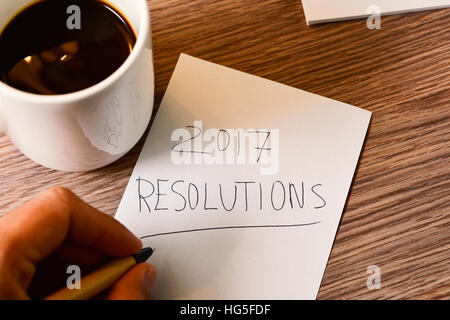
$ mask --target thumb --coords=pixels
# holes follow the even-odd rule
[[[135,266],[126,273],[110,290],[106,298],[108,300],[145,300],[149,299],[150,292],[156,278],[157,272],[154,266],[146,263],[140,263]]]

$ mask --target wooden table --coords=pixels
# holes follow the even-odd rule
[[[450,9],[383,17],[381,30],[367,30],[365,19],[307,27],[300,0],[151,0],[156,76],[156,105],[159,105],[178,57],[182,52],[373,111],[373,118],[351,191],[318,297],[324,299],[409,299],[450,298],[450,31]],[[0,215],[4,215],[43,189],[55,185],[63,185],[71,188],[85,200],[109,214],[114,214],[145,138],[126,156],[114,164],[94,172],[78,174],[56,172],[37,165],[24,156],[5,138],[0,138]],[[378,265],[381,269],[381,290],[369,290],[366,285],[368,265]]]

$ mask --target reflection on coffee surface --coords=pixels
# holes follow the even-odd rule
[[[92,86],[104,80],[118,69],[125,61],[130,54],[136,42],[136,37],[132,28],[121,14],[106,3],[96,0],[47,0],[34,3],[17,14],[6,26],[0,34],[0,73],[2,81],[15,88],[32,93],[47,95],[65,94],[78,91]]]

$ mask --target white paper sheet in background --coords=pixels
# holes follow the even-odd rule
[[[435,9],[450,7],[450,0],[302,0],[303,7],[308,25],[328,22],[362,18],[369,16],[367,9],[371,6],[375,6],[379,7],[382,15],[394,14],[399,13]]]
[[[157,267],[159,274],[153,293],[156,299],[315,299],[317,295],[371,117],[368,111],[182,54],[179,60],[153,125],[120,204],[116,217],[144,241],[144,245],[155,248],[156,252],[150,260]],[[249,158],[255,154],[261,156],[259,164],[174,164],[173,159],[182,153],[189,158],[199,155],[202,146],[209,146],[218,157],[225,147]],[[201,143],[198,136],[192,145],[186,143],[176,146],[181,140],[171,141],[174,129],[183,128],[197,136],[201,131],[209,142]],[[259,136],[259,141],[249,138],[241,140],[247,131],[250,137]],[[262,170],[273,167],[272,172]]]

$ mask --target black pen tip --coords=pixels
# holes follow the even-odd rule
[[[138,254],[134,255],[134,259],[136,260],[136,263],[142,263],[148,260],[152,255],[154,251],[152,248],[143,248]]]

